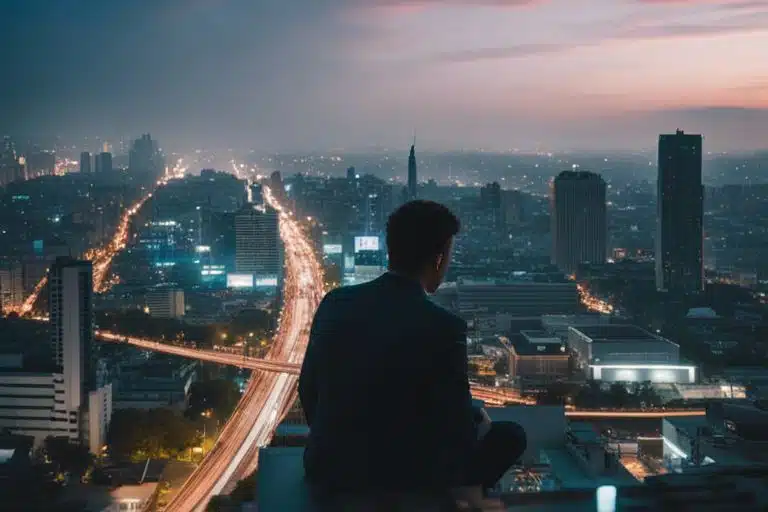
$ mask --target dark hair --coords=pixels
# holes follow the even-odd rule
[[[388,218],[386,237],[389,259],[389,266],[391,270],[410,274],[419,272],[439,254],[444,250],[449,240],[459,232],[460,223],[457,217],[445,206],[436,202],[423,200],[414,200],[401,206]]]

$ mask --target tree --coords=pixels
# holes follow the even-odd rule
[[[607,397],[611,406],[619,408],[625,408],[629,406],[631,401],[631,396],[624,385],[620,383],[613,383],[610,387]]]
[[[70,473],[79,476],[85,473],[91,463],[92,459],[86,447],[78,443],[74,443],[65,437],[57,437],[49,436],[44,441],[43,449],[46,455],[56,467],[58,472],[65,473]]]
[[[167,409],[152,409],[147,411],[135,409],[116,410],[113,415],[108,436],[111,453],[118,458],[147,457],[159,458],[178,455],[200,441],[195,423]]]
[[[187,417],[195,420],[208,410],[212,410],[215,417],[221,420],[225,420],[232,412],[240,399],[240,393],[236,384],[230,380],[222,379],[200,381],[193,383],[190,393],[189,405],[186,412]]]

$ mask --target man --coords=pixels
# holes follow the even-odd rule
[[[399,208],[387,221],[389,272],[369,283],[336,289],[326,296],[316,312],[299,383],[299,395],[311,431],[303,460],[307,479],[315,488],[330,493],[380,494],[391,492],[446,494],[449,489],[472,486],[478,489],[491,487],[525,450],[525,434],[516,423],[491,424],[485,412],[472,407],[467,370],[467,322],[429,300],[426,294],[435,292],[444,278],[450,259],[453,240],[460,227],[458,219],[444,206],[431,201],[412,201]]]

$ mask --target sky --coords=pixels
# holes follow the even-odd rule
[[[115,138],[150,132],[168,148],[249,148],[266,151],[355,150],[373,147],[407,147],[415,132],[420,147],[432,149],[637,149],[654,147],[658,134],[679,128],[705,134],[705,149],[712,151],[754,149],[768,147],[768,0],[94,0],[0,0],[0,32],[5,70],[0,85],[0,133],[21,137],[40,134]]]

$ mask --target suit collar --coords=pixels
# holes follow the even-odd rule
[[[399,287],[406,288],[427,295],[420,282],[413,278],[394,271],[388,271],[381,277],[385,280]]]

